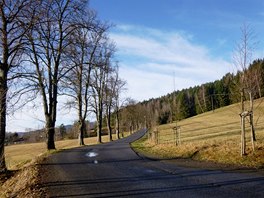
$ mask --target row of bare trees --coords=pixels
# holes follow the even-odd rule
[[[95,12],[89,8],[87,0],[0,0],[0,29],[1,39],[0,48],[1,52],[0,65],[0,172],[6,171],[6,167],[4,153],[4,144],[6,129],[6,116],[8,107],[22,106],[27,102],[41,98],[41,106],[43,106],[47,143],[47,149],[55,149],[54,137],[57,114],[58,101],[59,97],[63,97],[69,107],[75,109],[78,113],[78,124],[79,144],[83,146],[83,142],[85,123],[89,112],[96,113],[97,123],[98,142],[101,142],[102,121],[105,114],[108,118],[108,126],[111,133],[110,113],[115,112],[117,121],[118,121],[119,104],[119,95],[125,84],[118,76],[118,67],[113,58],[115,47],[108,36],[108,32],[110,25],[99,20],[98,19]],[[119,137],[119,123],[116,122],[117,137]]]

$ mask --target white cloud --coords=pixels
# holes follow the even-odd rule
[[[230,63],[226,61],[221,57],[213,57],[210,53],[211,46],[209,47],[196,44],[193,36],[182,32],[167,32],[143,27],[124,25],[116,32],[111,34],[111,38],[116,42],[118,50],[117,53],[120,60],[121,72],[121,76],[128,81],[128,95],[138,100],[142,100],[161,96],[173,91],[173,73],[175,73],[176,89],[186,88],[219,79],[230,70]]]
[[[120,68],[120,76],[122,76],[122,78],[126,79],[128,84],[128,91],[126,94],[127,97],[131,97],[139,101],[147,100],[147,99],[159,97],[171,92],[174,90],[174,77],[173,72],[169,74],[165,74],[153,72],[150,72],[129,67],[124,67]],[[175,77],[175,83],[176,89],[184,87],[189,87],[194,85],[198,83],[198,81],[193,80],[193,79],[181,77]]]

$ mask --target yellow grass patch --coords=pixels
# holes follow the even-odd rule
[[[21,167],[30,162],[37,157],[47,152],[46,145],[46,143],[42,142],[44,143],[39,143],[23,144],[7,146],[5,148],[5,153],[6,163],[9,170],[13,170],[21,168]],[[71,139],[73,140],[68,140],[56,141],[55,143],[57,151],[58,150],[67,149],[71,148],[78,147],[78,140],[76,139]],[[85,145],[92,145],[97,144],[97,137],[92,137],[90,138],[86,138],[84,139]],[[108,142],[109,140],[108,136],[102,136],[102,142]],[[124,136],[128,136],[128,135],[127,131],[124,135]],[[114,133],[113,137],[114,141],[116,138]]]

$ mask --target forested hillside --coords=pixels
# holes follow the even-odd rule
[[[264,94],[264,59],[259,59],[254,61],[245,71],[239,71],[235,74],[227,73],[222,79],[186,89],[173,92],[159,98],[153,99],[139,103],[131,102],[133,103],[122,109],[123,127],[132,130],[145,125],[148,127],[154,126],[158,124],[164,124],[183,119],[193,116],[222,107],[239,102],[241,99],[241,94],[242,87],[245,91],[250,88],[254,99],[261,98]],[[248,94],[245,94],[246,99],[248,99]]]

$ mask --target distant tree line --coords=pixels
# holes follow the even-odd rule
[[[45,142],[46,138],[46,132],[45,128],[41,129],[34,129],[29,128],[25,129],[25,132],[9,132],[6,134],[5,141],[5,145],[15,144],[20,143],[30,143]],[[77,139],[79,134],[78,135],[79,129],[79,125],[78,121],[75,121],[74,123],[70,125],[66,125],[62,124],[61,125],[56,127],[55,130],[55,137],[54,137],[56,141],[68,139]],[[95,128],[96,122],[93,122],[85,121],[84,134],[84,138],[90,137],[94,137],[97,135],[95,131]],[[103,135],[107,134],[107,129],[106,131],[104,127],[102,135],[103,133]]]
[[[243,76],[248,75],[250,80],[251,87],[254,99],[256,99],[264,96],[264,59],[259,59],[252,62],[246,70],[242,71],[238,71],[236,74],[228,73],[219,80],[212,82],[203,84],[199,86],[192,87],[171,93],[156,99],[152,99],[138,103],[134,102],[130,102],[130,104],[121,110],[121,114],[123,127],[127,130],[141,126],[145,126],[149,127],[157,125],[169,123],[180,120],[206,112],[235,103],[240,102],[241,98],[240,92],[241,90],[241,80]],[[247,95],[247,99],[249,99]]]

